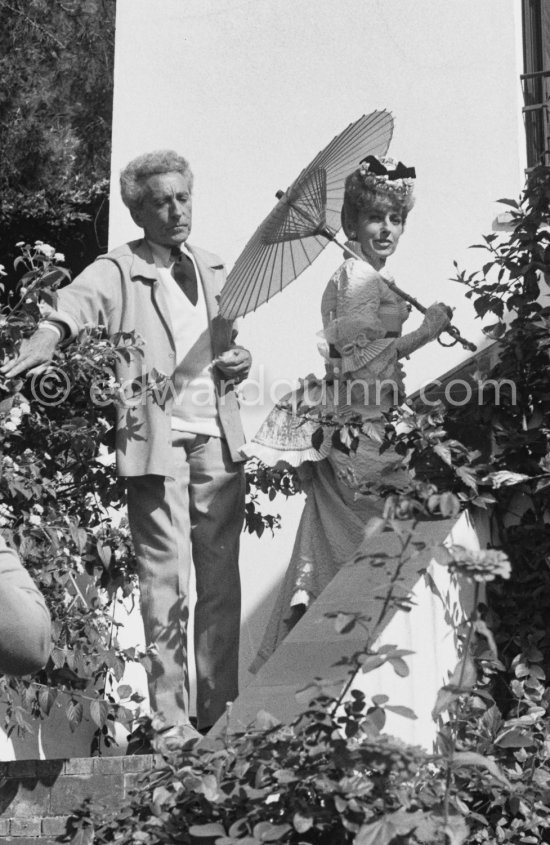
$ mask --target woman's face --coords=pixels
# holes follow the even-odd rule
[[[404,229],[403,215],[399,210],[376,205],[367,211],[361,212],[358,219],[357,238],[365,255],[378,267],[383,266],[387,258],[394,253]]]

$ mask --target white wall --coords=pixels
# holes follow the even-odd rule
[[[117,180],[120,169],[133,156],[158,147],[174,147],[190,159],[195,175],[194,229],[191,241],[225,256],[229,269],[260,221],[274,204],[274,191],[286,188],[319,149],[353,120],[379,107],[393,111],[396,125],[390,152],[418,170],[417,204],[391,268],[399,283],[427,305],[438,299],[456,307],[455,321],[466,337],[478,342],[481,332],[462,288],[450,282],[453,258],[474,268],[481,255],[466,248],[490,230],[499,197],[518,196],[523,160],[519,81],[519,0],[237,0],[118,0],[113,141],[112,246],[138,234],[118,198]],[[268,378],[293,378],[321,369],[314,336],[320,327],[319,304],[324,285],[341,259],[335,248],[329,246],[311,269],[281,295],[241,321],[241,342],[252,350],[257,366],[264,365]],[[274,502],[274,509],[283,515],[283,528],[274,539],[244,537],[242,559],[245,608],[242,655],[243,679],[267,611],[265,601],[288,561],[299,513],[295,502]],[[411,390],[460,362],[466,355],[460,346],[447,350],[433,344],[417,353],[407,368]],[[252,434],[269,406],[246,410],[245,425]]]
[[[193,241],[224,256],[229,268],[274,202],[275,190],[287,187],[317,151],[354,119],[379,107],[393,111],[396,125],[390,152],[418,170],[417,204],[391,268],[399,284],[427,304],[439,298],[456,307],[456,323],[466,336],[477,342],[480,330],[460,287],[449,282],[454,258],[475,268],[481,254],[466,249],[489,231],[499,197],[516,196],[520,189],[524,146],[520,117],[520,0],[247,0],[117,0],[117,24],[113,139],[112,246],[138,234],[118,198],[117,173],[132,156],[157,147],[172,146],[191,159],[196,181]],[[320,329],[319,302],[326,281],[341,259],[334,247],[328,247],[315,264],[284,293],[241,322],[241,341],[253,351],[257,367],[263,364],[268,378],[292,379],[320,369],[314,335]],[[274,583],[281,577],[289,557],[299,515],[298,502],[275,502],[273,509],[282,514],[283,526],[274,539],[244,536],[241,562],[245,603],[242,650],[243,682],[265,619]],[[0,736],[0,758],[87,753],[88,732],[66,738],[52,729],[16,748]],[[457,364],[466,356],[460,346],[448,351],[433,345],[416,354],[407,367],[409,390]],[[244,422],[251,434],[268,408],[249,408]],[[126,632],[129,639],[136,638],[135,626]]]

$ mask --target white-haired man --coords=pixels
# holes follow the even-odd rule
[[[240,615],[239,540],[244,514],[244,471],[238,449],[244,442],[234,385],[247,376],[251,361],[249,351],[235,345],[233,325],[218,314],[217,297],[226,277],[223,263],[217,256],[187,244],[192,222],[192,174],[187,161],[172,150],[161,150],[134,158],[121,173],[121,195],[134,221],[143,229],[144,238],[124,245],[99,258],[60,292],[55,312],[50,311],[36,333],[22,345],[19,357],[0,369],[7,377],[30,371],[50,360],[61,337],[74,338],[86,325],[104,326],[109,335],[133,330],[145,340],[141,355],[119,365],[116,377],[125,384],[138,383],[144,372],[159,371],[170,376],[163,401],[148,400],[117,408],[117,470],[127,480],[129,521],[138,563],[142,608],[147,644],[155,644],[157,653],[149,679],[151,704],[182,739],[193,734],[189,721],[186,646],[187,597],[191,561],[196,572],[195,653],[197,672],[197,724],[205,732],[223,712],[227,702],[236,698]]]

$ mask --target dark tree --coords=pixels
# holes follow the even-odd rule
[[[38,239],[50,242],[67,255],[68,264],[77,271],[107,247],[108,183],[110,162],[115,13],[115,0],[0,0],[0,262],[9,265],[14,256],[12,252],[16,241],[33,242]]]

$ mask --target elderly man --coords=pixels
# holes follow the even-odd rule
[[[234,344],[234,327],[218,314],[217,297],[226,277],[223,263],[217,256],[187,244],[192,218],[192,174],[187,161],[172,150],[161,150],[135,158],[120,174],[121,195],[134,221],[143,229],[144,238],[124,245],[99,258],[60,292],[56,310],[50,311],[36,333],[23,344],[18,358],[1,369],[9,377],[49,362],[61,337],[74,338],[86,325],[104,326],[109,335],[133,330],[144,339],[142,355],[120,363],[116,377],[127,385],[141,381],[145,372],[159,371],[170,376],[162,401],[148,400],[117,408],[117,470],[127,480],[129,521],[138,563],[142,612],[147,643],[157,647],[149,682],[151,704],[177,736],[190,736],[186,657],[186,632],[188,585],[192,559],[196,572],[195,655],[197,674],[197,721],[200,732],[207,731],[237,694],[238,652],[240,617],[239,539],[244,517],[244,475],[239,448],[244,441],[234,387],[249,371],[251,360],[248,351]]]

